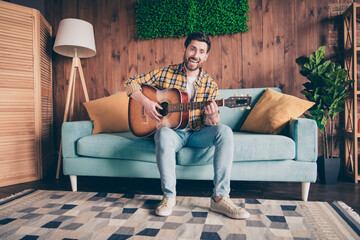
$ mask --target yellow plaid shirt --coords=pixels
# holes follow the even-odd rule
[[[146,74],[142,74],[132,77],[126,82],[125,87],[126,91],[129,96],[134,92],[141,89],[141,85],[146,84],[155,87],[160,90],[170,88],[174,88],[178,89],[182,91],[186,91],[187,81],[187,77],[183,63],[180,64],[172,65],[152,71]],[[197,102],[208,101],[218,98],[218,87],[215,81],[203,71],[201,67],[200,73],[194,83],[195,89],[195,93],[193,98],[191,101]],[[205,114],[203,109],[190,110],[189,123],[189,127],[194,130],[198,130],[202,128],[205,124]]]

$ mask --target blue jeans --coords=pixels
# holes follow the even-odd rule
[[[176,196],[176,153],[185,146],[203,148],[213,146],[215,146],[215,151],[213,163],[214,169],[214,183],[213,196],[224,196],[229,197],[230,189],[230,178],[234,152],[233,135],[231,128],[222,124],[212,126],[206,126],[198,131],[185,131],[175,130],[165,127],[158,129],[154,138],[156,146],[156,151],[157,165],[160,173],[162,190],[165,197],[172,198]]]

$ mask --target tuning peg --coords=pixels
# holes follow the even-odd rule
[[[245,95],[241,94],[240,93],[240,97],[243,97]]]
[[[235,111],[237,111],[237,108],[234,108]]]
[[[249,106],[247,106],[246,109],[248,109],[248,110],[252,108]]]
[[[247,93],[247,97],[250,97],[252,95],[248,94]]]
[[[240,110],[244,110],[243,106],[242,108],[241,106]]]
[[[237,94],[234,94],[234,97],[237,97]]]

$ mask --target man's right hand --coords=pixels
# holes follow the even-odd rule
[[[131,94],[130,98],[131,97],[138,102],[144,106],[145,113],[151,118],[156,121],[160,123],[162,115],[159,113],[157,109],[162,109],[162,108],[158,103],[153,101],[148,98],[139,90]]]
[[[145,113],[149,115],[152,119],[158,122],[162,121],[161,120],[162,115],[159,113],[157,109],[162,109],[162,108],[159,104],[155,102],[150,100],[151,99],[146,98],[146,99],[143,104],[145,111]]]

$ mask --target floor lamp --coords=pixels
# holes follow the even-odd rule
[[[89,23],[80,19],[68,18],[60,21],[53,49],[57,53],[61,55],[73,58],[72,63],[66,100],[63,122],[71,121],[73,115],[75,91],[75,86],[77,71],[79,71],[80,78],[82,87],[86,100],[89,101],[88,93],[80,60],[80,58],[88,58],[96,55],[96,51],[93,26]],[[56,177],[58,180],[61,165],[62,155],[62,144],[60,140],[59,154],[58,159]]]

